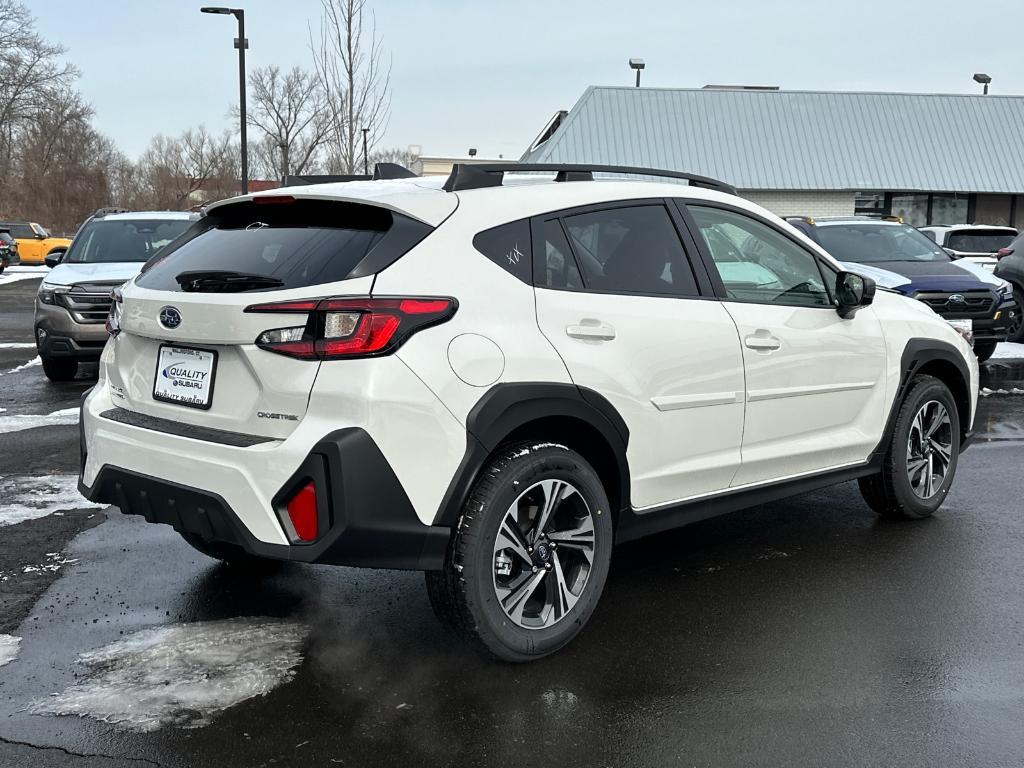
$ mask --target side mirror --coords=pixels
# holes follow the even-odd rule
[[[873,301],[876,290],[876,282],[870,278],[848,272],[840,272],[837,278],[835,295],[837,312],[844,319],[852,317],[859,308],[870,305]]]
[[[55,251],[48,254],[44,257],[44,264],[51,269],[60,264],[65,255],[66,251]]]

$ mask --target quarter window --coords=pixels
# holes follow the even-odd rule
[[[689,209],[707,246],[728,298],[736,300],[791,305],[828,306],[831,300],[815,257],[774,229],[745,215],[723,209],[690,205]]]
[[[620,293],[658,294],[695,297],[698,293],[694,276],[676,229],[664,205],[645,205],[609,209],[566,217],[564,221],[574,252],[580,265],[587,290]]]
[[[528,219],[523,219],[480,232],[473,239],[474,247],[490,260],[529,285],[532,280],[532,250],[530,244],[530,227]]]

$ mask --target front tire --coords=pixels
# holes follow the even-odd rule
[[[466,502],[443,571],[426,572],[427,594],[440,620],[489,655],[508,662],[523,662],[541,658],[565,646],[581,631],[595,609],[607,578],[613,541],[613,524],[607,495],[595,471],[582,456],[564,446],[541,443],[524,443],[504,449],[485,469]]]
[[[919,519],[927,517],[934,513],[944,501],[954,478],[958,460],[960,437],[959,417],[954,399],[948,387],[940,379],[921,374],[912,380],[908,394],[900,406],[892,436],[879,473],[859,480],[860,490],[865,500],[874,511],[883,517]]]
[[[75,359],[61,358],[53,358],[42,356],[42,366],[45,374],[50,381],[55,382],[65,382],[73,380],[77,374],[78,370],[78,363]]]
[[[975,343],[974,348],[974,352],[979,363],[983,363],[989,359],[994,353],[998,342],[990,341],[988,342],[983,342]]]

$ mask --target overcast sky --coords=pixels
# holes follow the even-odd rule
[[[392,113],[384,146],[420,145],[427,154],[464,154],[472,145],[484,156],[518,157],[556,110],[571,108],[588,85],[629,85],[628,57],[645,58],[644,86],[698,87],[708,83],[779,85],[783,88],[939,92],[969,92],[980,88],[970,78],[975,71],[993,75],[992,93],[1024,93],[1024,57],[1021,50],[1024,4],[1021,0],[715,0],[638,0],[607,3],[600,0],[369,0],[385,50],[392,58]],[[237,57],[231,43],[236,31],[234,18],[199,14],[200,0],[27,0],[43,35],[68,47],[68,58],[82,70],[80,89],[96,109],[96,125],[132,157],[139,155],[155,133],[175,134],[202,122],[215,130],[233,126],[227,110],[237,99]],[[245,0],[249,65],[310,66],[307,25],[319,25],[320,0]]]

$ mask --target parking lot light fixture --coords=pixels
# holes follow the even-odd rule
[[[988,95],[989,89],[989,84],[993,81],[990,75],[983,73],[977,73],[973,75],[973,80],[978,83],[983,85],[983,95]]]
[[[636,87],[640,87],[641,71],[645,69],[645,61],[641,58],[629,58],[629,64],[630,68],[636,70]]]
[[[234,15],[238,22],[238,36],[234,42],[234,46],[239,52],[239,81],[240,95],[239,99],[240,119],[241,184],[241,193],[244,195],[248,193],[247,124],[245,85],[245,51],[248,47],[248,41],[245,37],[244,30],[244,9],[238,8],[204,6],[200,8],[202,13],[225,15]]]

